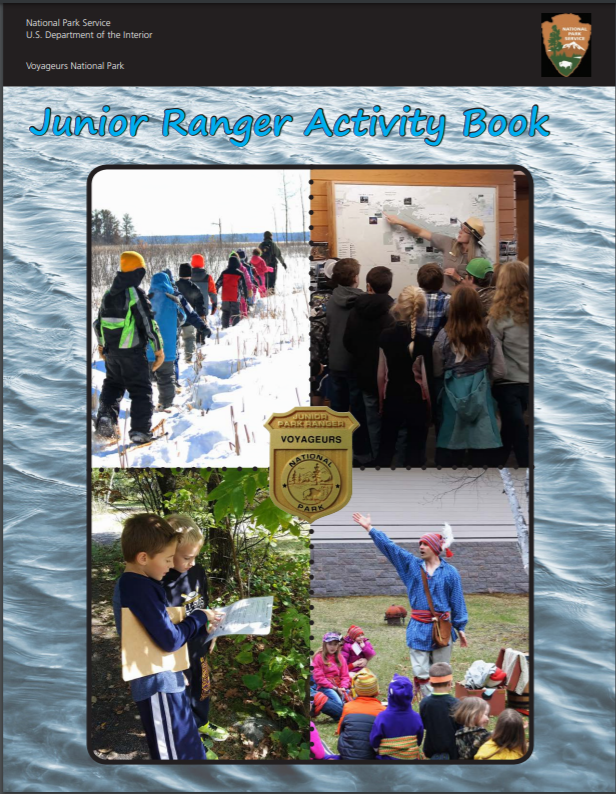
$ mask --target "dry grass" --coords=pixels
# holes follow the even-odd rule
[[[370,664],[370,670],[378,677],[381,693],[386,692],[387,685],[395,673],[413,678],[406,639],[406,627],[388,625],[384,619],[386,608],[393,604],[399,604],[408,609],[407,599],[403,596],[363,597],[319,599],[311,598],[314,640],[310,644],[313,652],[320,648],[321,638],[326,631],[337,631],[344,635],[352,624],[361,626],[372,643],[377,654]],[[470,620],[466,632],[470,647],[463,649],[456,642],[452,655],[453,681],[462,681],[466,671],[473,661],[480,659],[489,662],[495,662],[501,647],[510,647],[524,651],[529,648],[529,598],[524,595],[493,594],[465,596]],[[334,753],[337,745],[336,724],[329,718],[320,714],[316,721],[320,735]],[[496,719],[492,717],[488,729],[493,730]]]

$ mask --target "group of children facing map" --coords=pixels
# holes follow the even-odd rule
[[[105,361],[105,377],[100,396],[96,427],[97,436],[111,438],[117,437],[121,400],[126,390],[131,400],[130,440],[138,444],[152,440],[151,423],[154,410],[152,380],[157,383],[159,400],[158,410],[168,410],[173,403],[179,379],[179,338],[183,340],[185,361],[191,363],[195,348],[212,335],[207,318],[218,311],[218,292],[221,292],[221,324],[224,329],[234,326],[249,313],[257,298],[272,294],[275,290],[278,260],[287,269],[282,255],[270,232],[265,232],[263,241],[249,259],[241,248],[231,253],[226,267],[216,280],[206,271],[204,255],[194,254],[190,263],[180,263],[177,281],[169,268],[152,276],[148,295],[140,286],[146,274],[146,264],[142,255],[131,250],[120,255],[120,267],[109,290],[104,294],[94,325],[100,355]]]
[[[209,608],[207,574],[196,560],[205,539],[196,523],[186,514],[173,514],[163,518],[150,512],[131,515],[125,522],[121,537],[125,570],[116,583],[113,598],[114,617],[118,634],[122,633],[122,609],[129,609],[142,625],[153,643],[165,652],[172,654],[188,642],[190,668],[183,672],[162,671],[131,680],[131,691],[138,710],[152,760],[216,760],[216,754],[207,747],[208,740],[223,741],[230,736],[226,730],[209,722],[210,678],[207,658],[216,640],[207,641],[208,633],[220,623],[221,613]],[[174,625],[167,611],[168,606],[185,607],[185,619]]]
[[[312,756],[318,760],[379,760],[394,761],[427,759],[434,760],[514,760],[523,757],[527,751],[524,720],[517,711],[508,708],[499,715],[494,731],[490,733],[486,727],[490,718],[490,703],[478,697],[470,697],[459,700],[450,694],[453,683],[452,667],[446,662],[436,662],[429,668],[431,694],[419,701],[419,713],[413,709],[413,699],[416,693],[412,679],[395,673],[388,687],[386,704],[380,701],[378,679],[368,668],[376,653],[360,626],[352,625],[344,638],[336,632],[327,632],[323,637],[322,647],[312,659],[311,717],[323,714],[337,721],[338,747],[334,755],[321,740],[315,722],[311,723]]]
[[[529,265],[516,260],[493,266],[477,245],[485,230],[481,221],[474,217],[462,224],[457,239],[434,233],[387,215],[389,223],[403,225],[444,251],[445,267],[431,262],[419,268],[416,285],[405,286],[395,300],[390,295],[394,273],[386,266],[373,267],[366,275],[366,293],[359,286],[360,263],[354,258],[326,261],[322,281],[311,298],[311,371],[313,403],[328,401],[333,411],[350,411],[361,426],[353,433],[354,464],[383,466],[400,465],[417,467],[426,464],[426,441],[431,423],[436,429],[436,465],[505,465],[512,451],[519,467],[528,467],[528,434],[524,416],[529,398]],[[501,426],[497,424],[496,405],[500,414]]]

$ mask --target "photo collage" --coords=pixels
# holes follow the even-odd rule
[[[88,708],[90,753],[102,763],[166,762],[334,764],[338,762],[515,762],[527,757],[532,746],[533,296],[533,185],[530,173],[516,166],[326,167],[104,166],[89,179],[89,391],[90,507]]]

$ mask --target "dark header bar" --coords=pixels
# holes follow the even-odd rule
[[[4,86],[163,86],[318,85],[355,86],[391,84],[434,86],[614,86],[615,17],[613,4],[590,3],[545,7],[541,4],[381,4],[375,5],[319,4],[151,4],[4,4]],[[565,78],[546,59],[540,26],[546,15],[574,13],[593,26],[590,44],[579,67]]]

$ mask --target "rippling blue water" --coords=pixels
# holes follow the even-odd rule
[[[391,791],[613,791],[613,525],[613,463],[614,89],[574,89],[560,88],[448,89],[241,88],[5,89],[5,481],[4,578],[5,618],[5,791],[285,791],[379,790],[385,783]],[[528,167],[535,180],[536,409],[535,546],[535,750],[530,760],[517,767],[387,767],[260,767],[127,767],[98,766],[86,753],[86,277],[86,178],[95,166],[116,163],[165,164],[482,164],[517,163]],[[447,118],[447,136],[440,147],[426,146],[421,139],[302,137],[301,132],[318,106],[334,116],[379,102],[387,116],[400,112],[404,103]],[[225,138],[162,138],[158,122],[171,103],[193,114],[291,113],[296,119],[280,138],[255,139],[244,149],[233,148]],[[99,115],[105,102],[117,113],[148,113],[153,121],[134,138],[37,138],[26,132],[29,124],[39,125],[45,106],[60,114]],[[460,120],[470,102],[492,113],[528,113],[535,102],[549,117],[550,138],[462,138]]]

